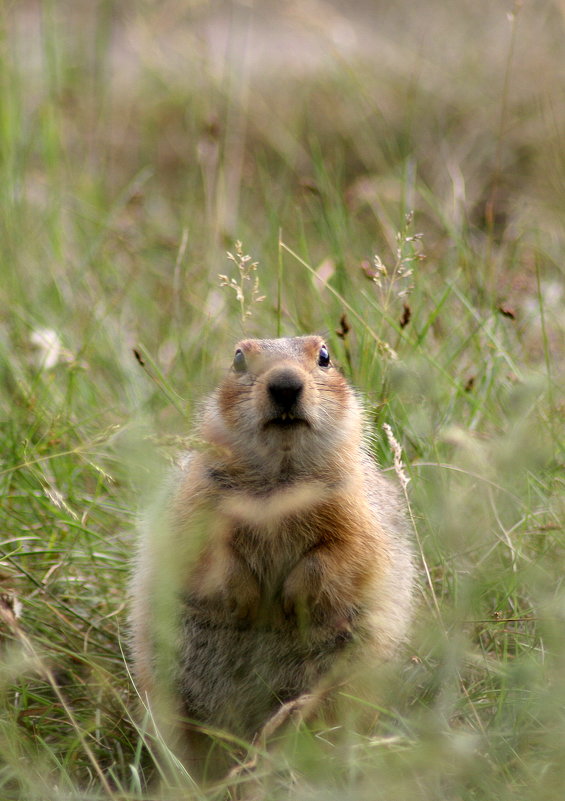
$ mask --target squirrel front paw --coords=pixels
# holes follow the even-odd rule
[[[297,619],[300,628],[315,626],[320,632],[320,636],[334,638],[342,644],[349,642],[353,637],[353,622],[357,615],[355,608],[338,590],[337,583],[328,581],[322,582],[323,571],[318,558],[312,553],[297,563],[284,582],[282,593],[282,606],[285,617]]]
[[[290,617],[296,617],[300,623],[309,623],[313,613],[318,603],[320,591],[320,582],[317,578],[308,557],[300,560],[288,575],[284,583],[282,593],[282,605],[285,616]]]
[[[256,618],[258,611],[260,599],[260,594],[258,586],[249,585],[244,587],[239,586],[236,588],[226,588],[224,595],[225,606],[230,617],[242,622],[251,622]]]
[[[224,552],[216,553],[195,574],[191,594],[191,604],[209,612],[216,620],[226,623],[235,620],[241,622],[252,622],[257,616],[261,599],[261,590],[257,579],[244,561]]]
[[[257,616],[261,598],[260,587],[255,577],[247,567],[240,563],[234,563],[222,592],[225,608],[230,616],[241,622],[252,622]]]

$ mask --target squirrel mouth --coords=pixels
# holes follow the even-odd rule
[[[281,412],[280,414],[272,417],[266,421],[263,428],[294,429],[305,426],[305,427],[309,427],[309,423],[302,417],[290,412]]]

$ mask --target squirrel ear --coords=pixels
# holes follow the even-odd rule
[[[247,367],[245,356],[242,350],[238,348],[235,353],[233,364],[233,368],[235,371],[240,373],[246,371]]]

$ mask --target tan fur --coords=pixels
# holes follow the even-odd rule
[[[380,473],[364,446],[362,412],[354,393],[334,366],[319,364],[323,339],[311,336],[276,340],[245,340],[238,343],[234,365],[204,408],[198,431],[205,447],[184,459],[167,497],[165,515],[149,524],[140,548],[133,579],[131,624],[134,673],[140,692],[154,702],[166,696],[174,711],[192,723],[185,730],[190,746],[202,759],[206,749],[197,733],[199,723],[250,740],[282,705],[304,694],[340,684],[356,671],[391,657],[405,638],[411,614],[413,568],[401,495]]]

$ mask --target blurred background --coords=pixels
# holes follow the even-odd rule
[[[3,248],[10,288],[24,293],[27,308],[44,309],[43,326],[73,315],[112,324],[120,308],[120,340],[129,328],[136,337],[143,295],[145,337],[165,339],[173,308],[182,311],[183,340],[198,338],[203,321],[215,317],[224,305],[214,288],[216,272],[223,272],[225,249],[240,238],[264,265],[267,291],[280,237],[318,268],[325,260],[340,290],[355,293],[362,263],[392,245],[407,210],[417,212],[417,229],[425,234],[428,273],[459,268],[474,272],[473,283],[495,300],[526,306],[536,287],[533,251],[547,264],[548,304],[562,303],[561,266],[563,190],[563,6],[559,2],[521,3],[458,2],[455,6],[429,0],[415,9],[412,3],[250,2],[21,2],[4,5],[2,54]],[[307,291],[287,293],[288,316],[305,328],[320,327],[322,315]],[[473,263],[462,251],[470,246],[479,258]],[[294,270],[293,281],[304,285],[302,271]]]

